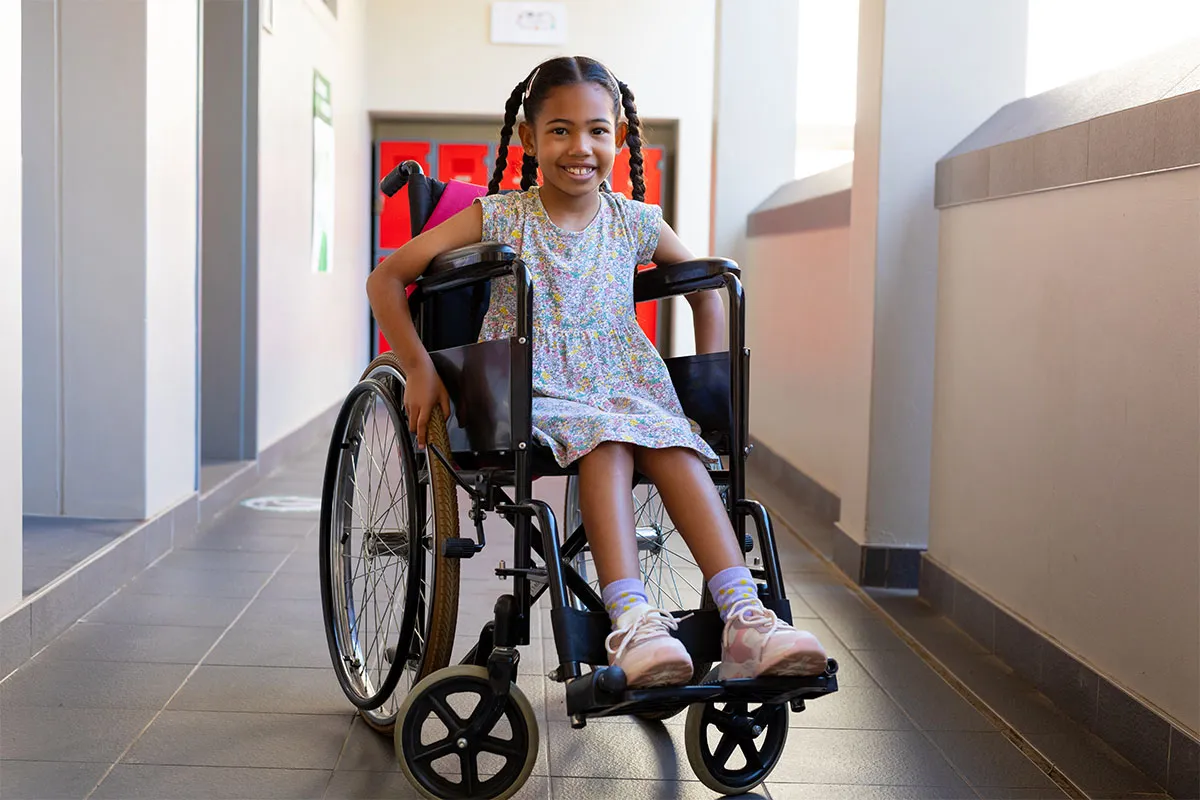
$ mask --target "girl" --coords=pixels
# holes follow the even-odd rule
[[[623,667],[630,687],[683,684],[694,674],[685,646],[670,635],[678,625],[671,615],[650,605],[639,571],[630,487],[635,469],[655,483],[668,512],[702,570],[725,623],[720,678],[818,674],[826,668],[826,655],[816,638],[785,623],[762,605],[718,492],[705,466],[717,457],[684,416],[663,361],[638,326],[631,292],[637,264],[669,264],[694,258],[662,218],[661,210],[601,189],[619,149],[628,143],[635,196],[643,196],[640,124],[631,90],[600,63],[586,57],[561,57],[544,62],[515,87],[509,99],[489,195],[403,246],[371,273],[367,288],[373,312],[406,371],[405,409],[422,446],[431,408],[450,409],[446,391],[415,331],[403,291],[439,253],[482,240],[511,245],[528,267],[534,284],[533,432],[563,466],[578,462],[582,518],[613,628],[606,642],[610,662]],[[514,337],[516,300],[513,278],[496,279],[480,340]],[[712,291],[688,297],[695,314],[699,352],[717,351],[724,310]],[[523,109],[518,132],[524,150],[522,191],[498,195],[514,124]],[[546,185],[536,186],[539,166]]]

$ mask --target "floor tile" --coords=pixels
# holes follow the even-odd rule
[[[254,531],[236,531],[216,532],[210,531],[202,534],[185,549],[189,551],[217,551],[243,553],[266,553],[291,554],[297,547],[300,537],[285,535],[272,535]]]
[[[422,797],[400,772],[348,772],[336,771],[325,796],[330,800],[345,800],[350,797],[356,800],[408,800]],[[513,800],[547,800],[550,796],[550,777],[533,775],[529,778],[521,789],[513,796]]]
[[[795,728],[882,730],[913,730],[914,725],[902,709],[879,688],[867,686],[841,686],[836,694],[807,702],[805,712],[790,714],[790,726]]]
[[[947,761],[921,733],[913,731],[864,731],[791,729],[781,762],[770,780],[771,786],[779,783],[856,784],[908,786],[937,786],[957,789],[969,797],[969,789]]]
[[[353,707],[343,693],[331,667],[312,669],[257,666],[215,666],[205,665],[198,668],[168,706],[169,710],[208,711],[233,711],[290,714],[335,714],[352,711]]]
[[[0,706],[7,711],[20,707],[79,709],[161,709],[182,683],[192,668],[185,664],[149,664],[96,661],[58,661],[41,656],[28,663],[0,686]]]
[[[336,765],[336,772],[356,772],[363,771],[376,773],[400,772],[396,756],[393,736],[379,733],[366,724],[361,717],[356,716],[352,724],[344,747]]]
[[[1070,796],[1058,788],[1015,788],[977,787],[976,791],[982,800],[1063,800]]]
[[[580,730],[571,729],[567,723],[550,722],[546,727],[551,770],[556,777],[581,777],[621,779],[685,781],[696,780],[686,760],[682,728],[675,726],[643,725],[630,721],[626,724],[595,724]]]
[[[159,563],[161,567],[176,569],[249,572],[274,572],[284,560],[284,553],[246,553],[204,550],[177,550],[167,555]]]
[[[998,732],[956,731],[936,731],[929,734],[946,757],[966,778],[972,785],[1017,788],[1054,788],[1054,783],[1002,734]]]
[[[966,800],[975,798],[973,794],[963,794],[962,790],[948,787],[926,786],[905,786],[805,784],[781,783],[774,780],[768,780],[767,785],[772,800]]]
[[[847,616],[824,614],[822,618],[840,641],[853,650],[889,650],[908,649],[908,645],[895,634],[881,619],[874,617]]]
[[[203,627],[226,627],[246,605],[246,600],[242,598],[210,597],[199,603],[194,597],[167,595],[148,595],[134,594],[125,588],[83,617],[86,622],[144,625],[188,626]]]
[[[619,780],[588,778],[552,777],[550,781],[553,800],[663,800],[709,800],[715,796],[714,792],[698,781]],[[761,800],[769,796],[760,789],[736,796],[753,800]]]
[[[144,764],[312,769],[332,770],[346,738],[352,717],[350,713],[339,715],[310,715],[177,711],[163,711],[125,758],[125,763]]]
[[[323,607],[319,600],[304,600],[288,599],[272,600],[259,597],[252,603],[239,621],[240,625],[249,628],[292,626],[313,630],[324,630]]]
[[[320,601],[321,592],[319,577],[314,570],[313,574],[293,573],[278,573],[267,584],[259,596],[259,600],[303,600]]]
[[[206,664],[221,665],[279,667],[303,667],[333,669],[324,630],[315,630],[311,626],[297,627],[270,627],[252,628],[244,625],[240,621],[228,630],[206,660]]]
[[[217,570],[163,566],[161,562],[144,572],[128,585],[127,590],[134,594],[153,595],[168,595],[198,597],[217,597],[250,598],[263,586],[269,576],[265,573],[233,571],[222,572]]]
[[[71,628],[52,643],[41,655],[48,660],[67,661],[105,661],[151,663],[196,664],[223,631],[220,627],[162,626],[110,623],[81,622]]]
[[[243,768],[118,764],[93,795],[94,800],[159,800],[164,797],[173,800],[243,800],[248,797],[257,800],[309,800],[323,797],[332,775],[331,771],[310,769]]]
[[[0,760],[0,796],[6,800],[82,800],[99,781],[108,767],[102,764],[25,761]]]
[[[113,763],[155,715],[153,710],[82,709],[5,706],[3,710],[3,723],[0,727],[0,751],[5,759],[48,761]]]
[[[911,716],[918,727],[924,730],[964,730],[987,731],[996,729],[991,723],[946,683],[944,679],[910,651],[856,651],[855,655],[890,696]]]

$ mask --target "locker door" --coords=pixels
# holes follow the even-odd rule
[[[490,175],[490,155],[495,149],[486,144],[468,143],[444,143],[438,145],[438,171],[437,178],[442,181],[456,181],[486,186]]]
[[[643,166],[645,189],[646,189],[644,202],[656,205],[662,205],[662,191],[663,161],[666,153],[662,147],[644,147],[643,152]],[[613,191],[621,193],[632,200],[633,191],[630,177],[629,152],[627,146],[617,153],[612,172],[611,181]],[[657,345],[658,311],[658,301],[637,304],[636,311],[640,325],[653,345]],[[639,270],[649,268],[651,265],[640,265]]]
[[[390,251],[398,248],[411,238],[411,229],[407,188],[403,188],[391,198],[382,197],[382,209],[378,217],[376,249]],[[391,141],[378,143],[378,169],[377,182],[389,173],[400,163],[406,160],[413,160],[420,163],[423,171],[429,175],[431,146],[430,142],[410,141]]]

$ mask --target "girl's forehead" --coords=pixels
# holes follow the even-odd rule
[[[548,120],[563,119],[582,123],[597,119],[614,120],[614,99],[605,88],[596,83],[586,82],[555,87],[549,91],[538,113],[539,118]]]

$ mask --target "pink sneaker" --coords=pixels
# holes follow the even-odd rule
[[[822,674],[827,668],[827,656],[822,646],[814,635],[806,631],[801,631],[780,620],[774,612],[761,606],[757,599],[745,599],[735,603],[727,619],[722,638],[722,660],[718,672],[720,680],[774,676],[808,676]]]
[[[645,604],[621,614],[613,632],[607,637],[605,642],[610,664],[619,666],[625,671],[628,688],[644,688],[686,684],[692,677],[694,667],[684,645],[669,634],[679,626],[677,620],[666,612]]]

